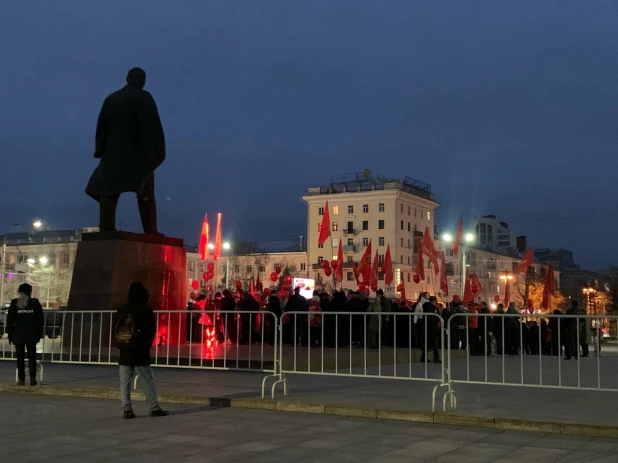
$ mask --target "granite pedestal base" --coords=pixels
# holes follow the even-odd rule
[[[67,314],[65,321],[63,344],[75,346],[109,346],[115,320],[109,313],[96,313],[106,311],[115,311],[127,301],[128,288],[133,281],[141,281],[150,293],[149,305],[154,310],[178,310],[178,315],[158,314],[159,333],[165,336],[165,341],[175,344],[184,342],[184,336],[177,335],[184,332],[182,313],[186,305],[186,253],[182,239],[123,232],[84,233],[77,250],[68,305],[68,311],[94,311],[94,314]]]

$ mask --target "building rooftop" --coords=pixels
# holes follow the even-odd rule
[[[312,196],[317,195],[382,190],[400,190],[431,201],[435,201],[432,191],[431,185],[407,176],[402,178],[388,177],[384,177],[373,174],[369,169],[362,172],[347,174],[339,174],[331,176],[330,183],[326,186],[308,188],[308,195]]]
[[[82,233],[97,232],[99,228],[91,227],[87,228],[64,230],[48,230],[33,232],[22,232],[8,233],[0,236],[0,244],[5,244],[9,246],[30,245],[41,244],[80,242]]]

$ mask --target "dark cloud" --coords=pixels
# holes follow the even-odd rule
[[[298,199],[308,186],[327,182],[331,174],[369,169],[388,175],[410,175],[432,184],[442,207],[438,216],[446,226],[473,214],[496,213],[537,245],[571,247],[581,261],[618,261],[618,246],[608,233],[617,227],[615,189],[618,104],[616,2],[539,2],[479,1],[453,2],[367,1],[153,2],[39,1],[34,4],[7,1],[0,16],[0,154],[4,181],[0,185],[0,229],[40,214],[59,226],[82,226],[96,222],[95,204],[83,196],[83,188],[95,163],[91,158],[96,114],[105,95],[121,85],[127,69],[137,64],[148,70],[148,88],[157,100],[166,130],[169,158],[158,174],[163,229],[194,241],[203,212],[225,211],[229,231],[242,236],[296,239],[303,231],[306,213]],[[127,198],[119,211],[126,228],[138,227],[134,205]],[[604,218],[564,222],[547,218],[611,214]],[[546,221],[525,222],[529,217]]]

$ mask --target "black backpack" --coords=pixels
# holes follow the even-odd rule
[[[137,331],[135,321],[135,315],[130,312],[126,312],[118,319],[115,329],[115,337],[116,345],[119,350],[130,350],[135,349],[137,335]]]

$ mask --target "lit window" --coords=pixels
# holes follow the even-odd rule
[[[318,210],[318,214],[319,216],[323,216],[324,214],[324,207],[319,207]]]
[[[348,214],[353,214],[354,212],[354,206],[350,205],[348,207]]]
[[[368,213],[369,211],[369,206],[365,204],[364,206],[363,204],[363,213]]]
[[[334,248],[338,247],[339,240],[336,238],[334,239],[332,239],[332,247]]]
[[[379,203],[379,212],[384,212],[385,210],[385,204],[383,203]]]
[[[338,231],[338,222],[333,222],[332,225],[332,231]]]
[[[385,238],[383,237],[379,237],[379,246],[384,246],[385,244]]]
[[[333,206],[333,215],[338,215],[339,211],[339,210],[338,206]]]
[[[431,220],[431,212],[427,212],[427,219],[428,221]]]

